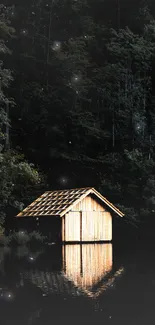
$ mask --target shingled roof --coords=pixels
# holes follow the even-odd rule
[[[97,197],[105,204],[108,206],[121,217],[125,216],[124,215],[123,213],[92,187],[88,187],[86,188],[70,189],[64,190],[48,191],[43,194],[16,216],[17,217],[22,217],[31,216],[35,217],[39,216],[58,215],[61,217],[65,214],[75,205],[83,199],[89,194],[93,194]]]

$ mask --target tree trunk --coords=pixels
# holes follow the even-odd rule
[[[9,103],[7,100],[6,107],[6,114],[7,118],[6,127],[6,150],[9,150],[10,148],[10,144],[9,129]]]

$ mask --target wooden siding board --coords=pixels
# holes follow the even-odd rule
[[[105,209],[102,204],[98,203],[91,195],[86,196],[83,200],[82,200],[72,207],[71,211],[105,211]]]
[[[83,220],[82,215],[82,211],[80,211],[80,240],[81,242],[83,238],[82,237],[82,231],[83,227],[82,218]]]
[[[79,241],[80,243],[80,213],[78,212],[70,212],[65,215],[65,241]]]
[[[62,221],[62,241],[65,241],[65,216],[63,216]]]

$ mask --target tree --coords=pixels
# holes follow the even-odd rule
[[[57,180],[62,169],[67,175],[74,174],[79,186],[93,185],[100,188],[104,195],[108,193],[115,203],[124,201],[127,206],[132,205],[133,199],[137,194],[139,203],[144,194],[141,190],[143,181],[148,189],[147,179],[148,172],[153,173],[154,145],[154,123],[155,119],[153,79],[151,70],[154,63],[154,34],[155,22],[146,7],[138,13],[138,6],[128,4],[130,15],[128,22],[133,18],[131,25],[125,26],[123,15],[125,9],[121,0],[117,4],[117,16],[114,11],[115,6],[110,11],[106,8],[105,1],[99,0],[94,4],[87,1],[52,1],[46,2],[37,0],[27,4],[14,5],[9,13],[13,25],[17,30],[16,47],[13,54],[9,59],[5,55],[5,64],[14,70],[15,77],[11,88],[8,89],[9,96],[15,98],[16,109],[11,110],[11,119],[12,123],[11,138],[13,144],[22,147],[26,156],[43,168],[47,174],[51,172],[52,176],[50,183],[51,188],[56,188]],[[99,14],[102,8],[104,9],[105,19]],[[112,15],[112,22],[109,21],[108,15]],[[137,210],[139,204],[135,205]],[[148,167],[143,168],[143,164]]]
[[[10,122],[9,119],[8,112],[5,107],[8,105],[12,107],[14,103],[14,100],[8,96],[8,90],[13,79],[12,72],[4,67],[3,59],[7,55],[12,54],[7,46],[8,39],[14,35],[14,29],[10,25],[7,19],[7,12],[5,6],[1,5],[0,8],[0,53],[1,57],[0,68],[0,78],[1,82],[0,93],[0,136],[1,134],[0,143],[1,148],[0,153],[0,224],[3,225],[5,218],[9,219],[7,212],[9,207],[13,207],[17,209],[22,209],[23,205],[22,201],[29,190],[32,183],[34,186],[40,182],[40,177],[37,171],[33,166],[26,161],[23,155],[12,149],[8,148],[9,141],[8,126]]]

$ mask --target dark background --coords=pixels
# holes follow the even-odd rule
[[[7,43],[7,47],[12,51],[11,55],[1,55],[5,67],[11,71],[13,80],[5,90],[6,98],[14,98],[15,106],[9,105],[8,116],[10,120],[9,137],[9,143],[4,142],[3,154],[15,151],[10,155],[24,154],[24,159],[28,164],[33,163],[35,168],[39,171],[40,183],[28,185],[27,180],[16,177],[14,188],[3,205],[3,210],[10,215],[21,209],[21,202],[26,205],[45,190],[93,186],[126,213],[131,219],[143,221],[155,210],[155,164],[154,160],[155,120],[154,98],[155,92],[155,63],[154,59],[155,47],[155,6],[154,1],[118,1],[114,0],[78,1],[40,1],[34,0],[11,4],[7,1],[1,9],[8,25],[12,26],[15,30],[13,37],[4,37],[2,32],[1,36]],[[4,199],[4,189],[4,185],[0,190]],[[3,166],[6,171],[8,166]]]

